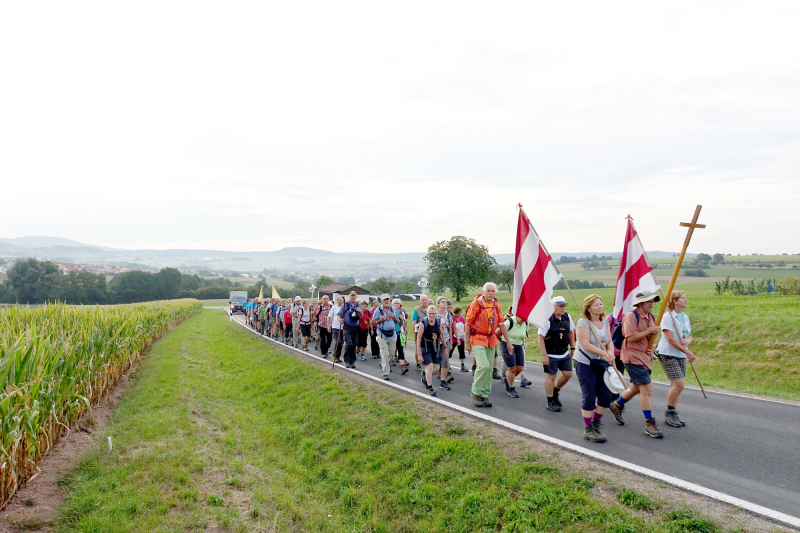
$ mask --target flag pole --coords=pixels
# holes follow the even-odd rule
[[[646,263],[650,269],[650,272],[662,298],[662,307],[666,306],[668,303],[650,263],[646,250],[640,238],[639,233],[634,224],[633,219],[629,214],[626,218],[628,219],[635,233],[640,246],[641,246]],[[692,362],[687,360],[691,367],[696,378],[704,398],[707,398],[704,388],[697,372]],[[676,333],[680,330],[674,317],[669,313],[671,319]],[[670,289],[670,296],[672,291]]]
[[[536,236],[540,244],[550,259],[550,262],[561,277],[561,279],[578,308],[580,309],[581,305],[569,286],[567,281],[563,274],[553,260],[552,257],[540,236],[533,226],[527,214],[523,208],[520,202],[517,207],[518,207],[528,222],[530,228]],[[615,370],[621,382],[626,389],[628,388],[626,385],[623,377],[615,365],[608,365]],[[598,335],[591,327],[590,330],[601,347],[603,344]]]

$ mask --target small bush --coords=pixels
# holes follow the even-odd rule
[[[701,518],[696,512],[684,509],[679,510],[674,510],[666,514],[666,525],[669,531],[680,533],[713,533],[719,530],[716,524],[708,520]]]
[[[214,495],[210,495],[209,497],[208,495],[207,502],[212,506],[219,507],[224,505],[224,499],[218,496]]]
[[[637,510],[645,510],[650,511],[654,509],[654,504],[649,498],[631,489],[624,488],[617,493],[617,498],[622,504]]]
[[[697,268],[699,269],[691,269],[683,270],[681,271],[681,275],[693,277],[708,277],[708,275],[704,270]]]
[[[800,278],[793,276],[788,276],[783,279],[776,281],[776,291],[784,295],[800,295]]]

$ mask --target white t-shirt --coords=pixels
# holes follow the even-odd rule
[[[674,340],[685,339],[691,336],[691,326],[688,316],[682,312],[679,314],[672,310],[669,314],[674,317],[680,331],[676,335],[675,326],[672,319],[668,316],[662,318],[660,326],[662,331],[668,331],[672,332]],[[659,354],[667,355],[678,358],[687,358],[685,354],[670,344],[665,335],[662,335],[657,348]]]
[[[558,359],[562,359],[570,355],[569,350],[568,350],[563,354],[552,354],[548,353],[548,358]],[[538,335],[545,337],[549,330],[550,324],[549,319],[545,327],[538,329]],[[575,331],[575,324],[571,316],[568,315],[569,319],[569,331]]]
[[[340,329],[341,324],[336,317],[343,306],[338,305],[334,305],[329,312],[328,316],[331,320],[331,329]]]

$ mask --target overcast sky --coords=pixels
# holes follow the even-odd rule
[[[796,2],[422,2],[250,2],[136,2],[3,2],[0,12],[0,238],[46,235],[123,248],[212,248],[243,251],[306,245],[335,251],[422,252],[433,242],[460,234],[477,239],[494,253],[513,252],[517,203],[521,201],[550,251],[622,251],[626,215],[632,214],[647,249],[678,252],[696,203],[708,228],[695,233],[692,253],[800,253],[800,4]]]

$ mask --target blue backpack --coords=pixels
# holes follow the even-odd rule
[[[613,322],[611,329],[612,340],[615,348],[621,350],[625,337],[623,334],[621,326],[621,322],[616,320],[616,318],[612,316]],[[640,318],[637,310],[632,310],[636,318],[637,325],[638,325]]]

